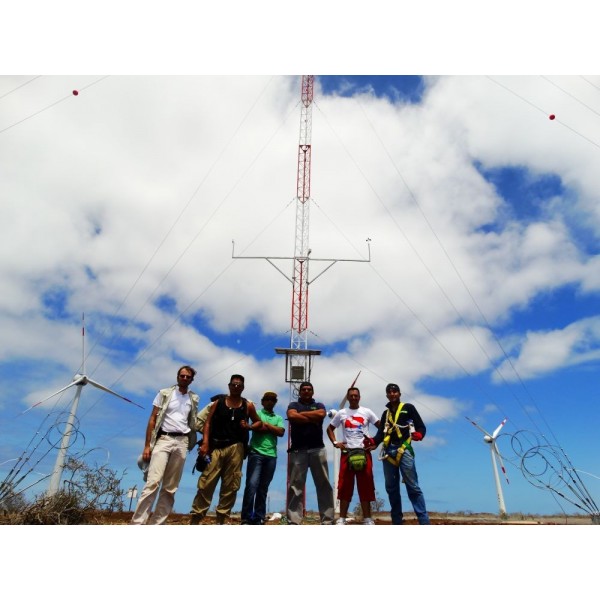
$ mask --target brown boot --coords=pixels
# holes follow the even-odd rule
[[[196,514],[192,514],[190,518],[189,524],[192,525],[200,525],[202,518],[200,515]]]

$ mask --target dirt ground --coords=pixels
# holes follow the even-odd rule
[[[507,519],[500,519],[498,515],[487,513],[468,514],[452,513],[430,513],[430,520],[433,525],[546,525],[589,525],[593,523],[590,517],[578,515],[552,515],[548,516],[532,515],[509,515]],[[131,519],[132,512],[123,512],[121,513],[98,513],[93,520],[98,524],[106,524],[111,525],[128,524]],[[184,525],[189,524],[189,514],[171,514],[167,522],[170,525]],[[375,525],[388,525],[392,523],[388,513],[374,514]],[[318,514],[310,512],[305,516],[304,525],[319,525]],[[405,525],[416,525],[417,521],[415,516],[409,513],[405,517]],[[214,515],[208,514],[201,525],[210,525],[215,524]],[[227,525],[240,525],[239,515],[232,515]],[[278,525],[282,524],[280,519],[265,522],[266,525]],[[358,525],[361,523],[352,521],[348,525]]]

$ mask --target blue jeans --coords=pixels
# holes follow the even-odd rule
[[[247,461],[246,481],[241,512],[241,521],[254,524],[261,524],[265,521],[268,489],[273,478],[277,462],[277,458],[267,456],[251,451],[248,456]]]
[[[403,523],[403,516],[400,489],[401,477],[405,484],[408,496],[418,520],[419,524],[424,525],[430,524],[423,493],[419,487],[414,458],[409,451],[405,451],[401,459],[398,467],[386,460],[383,461],[383,469],[386,489],[391,507],[391,512],[392,524],[399,525]]]

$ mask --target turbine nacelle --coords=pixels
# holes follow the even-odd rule
[[[73,377],[72,382],[76,385],[85,385],[89,382],[87,378],[84,374],[78,373]]]

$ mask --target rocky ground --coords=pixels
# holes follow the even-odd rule
[[[552,515],[548,516],[532,515],[509,515],[507,519],[500,519],[497,515],[486,513],[463,514],[459,513],[430,513],[431,523],[435,525],[560,525],[588,525],[593,523],[589,516],[571,515]],[[97,524],[128,524],[132,515],[130,511],[120,513],[98,513],[94,519]],[[166,524],[175,525],[184,525],[189,523],[189,514],[171,514]],[[373,516],[377,525],[391,524],[389,513],[380,513]],[[318,514],[309,512],[305,519],[305,525],[319,525]],[[406,525],[417,525],[416,516],[407,513],[405,520]],[[233,525],[240,525],[239,515],[232,515],[228,524]],[[208,515],[202,524],[207,525],[215,524],[214,515]],[[265,523],[269,525],[277,525],[282,524],[280,518]],[[348,523],[353,526],[361,523],[357,521]]]

